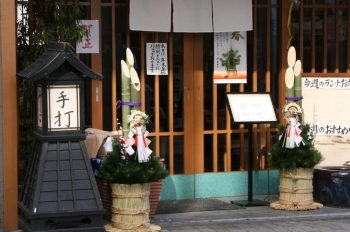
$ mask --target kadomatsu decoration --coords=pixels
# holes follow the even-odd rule
[[[295,62],[295,50],[292,46],[288,52],[288,66],[285,77],[286,89],[286,104],[283,108],[284,118],[287,124],[278,126],[278,141],[272,147],[270,151],[270,160],[273,167],[279,168],[280,180],[280,187],[279,185],[280,196],[279,200],[270,204],[270,208],[284,210],[310,210],[322,208],[322,204],[313,202],[313,187],[312,183],[314,166],[320,163],[323,158],[322,154],[314,147],[314,134],[310,124],[304,124],[302,120],[303,111],[301,107],[302,103],[301,88],[302,90],[301,73],[301,61]]]
[[[323,158],[322,154],[315,148],[314,143],[314,135],[310,124],[301,125],[298,121],[300,111],[295,111],[295,109],[301,109],[292,103],[286,106],[285,108],[288,112],[286,113],[287,117],[287,122],[286,126],[280,125],[278,127],[278,141],[272,147],[270,151],[271,157],[271,166],[282,169],[283,168],[289,169],[300,168],[312,168],[321,162]]]
[[[140,82],[136,71],[133,66],[134,62],[133,55],[128,47],[126,53],[126,62],[121,60],[122,92],[122,100],[117,102],[117,109],[122,108],[122,127],[123,135],[113,142],[111,151],[107,152],[99,172],[99,177],[111,183],[112,204],[111,208],[112,214],[111,223],[105,226],[106,231],[110,232],[131,231],[148,231],[146,232],[161,231],[159,226],[150,224],[150,203],[149,196],[152,196],[151,187],[152,183],[160,181],[170,174],[164,169],[158,157],[154,155],[149,146],[152,142],[147,138],[148,132],[145,125],[149,122],[149,116],[139,110],[141,105],[140,100]]]
[[[144,231],[151,232],[162,230],[159,226],[150,224],[149,211],[150,213],[150,203],[149,199],[151,183],[165,178],[169,173],[159,163],[159,158],[155,156],[149,146],[151,141],[146,138],[148,133],[145,129],[145,125],[148,121],[148,116],[140,111],[132,111],[128,121],[130,126],[129,138],[120,137],[117,141],[113,141],[113,147],[112,151],[108,152],[105,157],[99,173],[99,177],[111,183],[112,205],[112,216],[111,223],[105,226],[106,231],[110,232],[129,231]]]
[[[155,156],[149,146],[152,142],[147,138],[148,132],[145,126],[148,122],[149,116],[141,111],[135,110],[137,111],[132,111],[128,118],[128,123],[130,127],[128,138],[121,137],[116,141],[114,141],[112,151],[108,152],[104,159],[103,164],[99,173],[100,177],[111,183],[128,184],[138,184],[154,182],[163,179],[168,176],[168,172],[159,164],[159,160],[157,156]]]

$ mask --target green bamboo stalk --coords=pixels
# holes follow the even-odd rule
[[[285,74],[286,93],[286,97],[294,97],[294,73],[292,68],[290,67],[288,67]],[[292,100],[286,100],[287,104],[295,101]]]
[[[131,98],[131,102],[135,103],[139,103],[140,101],[140,81],[138,75],[136,71],[133,67],[131,67],[130,72],[130,76],[131,84],[130,88]],[[132,107],[132,110],[140,110],[140,108],[139,106],[136,106]]]
[[[122,102],[130,102],[130,71],[125,61],[123,60],[121,60],[121,66],[122,78],[121,82],[122,82],[121,94]],[[128,136],[129,130],[128,121],[128,117],[130,113],[130,106],[126,105],[122,105],[121,110],[122,108],[122,129],[124,138],[127,138]]]
[[[302,77],[301,72],[302,74],[301,61],[299,60],[297,60],[294,66],[294,96],[297,97],[302,97]],[[296,101],[296,105],[297,103],[302,109],[302,100],[300,100]]]

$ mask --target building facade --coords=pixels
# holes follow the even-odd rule
[[[166,167],[171,175],[163,183],[161,200],[233,196],[247,195],[249,161],[253,161],[253,195],[278,193],[278,171],[269,168],[268,152],[275,139],[277,123],[261,124],[253,124],[252,153],[249,153],[248,132],[247,125],[233,123],[226,102],[226,93],[269,93],[280,123],[284,121],[281,111],[285,103],[285,88],[284,75],[288,66],[287,61],[287,53],[290,46],[295,46],[297,57],[303,64],[303,77],[332,78],[346,78],[349,74],[349,29],[347,25],[349,16],[349,0],[305,0],[301,1],[277,0],[252,0],[252,30],[246,32],[247,55],[247,83],[214,84],[213,80],[214,64],[214,32],[169,32],[130,30],[129,22],[130,2],[126,0],[80,0],[84,10],[84,19],[99,20],[99,54],[79,54],[79,58],[92,69],[104,76],[103,83],[91,81],[90,106],[86,114],[87,124],[94,128],[110,131],[117,128],[117,118],[121,119],[121,112],[116,107],[116,102],[121,99],[121,72],[120,61],[125,59],[125,48],[130,48],[134,54],[141,85],[141,109],[151,116],[151,123],[148,128],[150,137],[154,137],[156,142],[154,152],[165,160]],[[15,229],[17,225],[17,199],[12,199],[17,193],[17,157],[13,155],[17,153],[17,129],[18,121],[10,115],[17,115],[15,89],[16,89],[15,2],[8,0],[0,2],[1,19],[0,23],[2,100],[2,161],[3,171],[0,179],[3,186],[0,191],[3,195],[2,221],[5,229]],[[146,64],[146,43],[166,43],[168,55],[168,75],[147,75]],[[25,4],[35,4],[35,1],[28,0]]]

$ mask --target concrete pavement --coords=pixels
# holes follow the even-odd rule
[[[261,206],[256,206],[242,207],[242,209],[232,210],[224,210],[196,212],[165,214],[156,214],[150,223],[162,227],[161,232],[176,232],[180,231],[193,232],[271,232],[301,232],[305,231],[326,232],[341,232],[350,231],[350,208],[324,207],[320,209],[307,211],[290,211],[276,210],[269,207],[268,203],[274,202],[278,200],[278,196],[253,196],[254,200],[266,201],[267,205]],[[249,198],[245,197],[238,197],[216,198],[229,203],[233,201],[247,200]],[[22,232],[22,230],[18,230],[10,232]]]
[[[150,223],[161,226],[163,232],[170,231],[206,232],[215,231],[221,232],[228,231],[350,231],[350,208],[324,207],[320,209],[307,211],[292,211],[276,210],[269,207],[269,205],[263,206],[250,206],[235,210],[225,210],[168,214],[156,214]],[[230,197],[228,198],[216,198],[224,201],[247,200],[245,197]],[[267,202],[272,202],[277,201],[278,196],[271,196]],[[266,196],[254,196],[253,199],[266,200]]]

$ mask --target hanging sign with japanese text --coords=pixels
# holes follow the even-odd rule
[[[223,83],[247,83],[247,66],[246,31],[237,31],[235,32],[228,32],[214,33],[214,83],[218,84]]]
[[[165,43],[146,43],[146,61],[147,75],[168,75],[168,69],[167,50],[167,44]]]
[[[76,44],[76,49],[77,53],[99,53],[99,25],[98,20],[81,20],[79,24],[80,25],[85,29],[88,31],[88,35],[89,36],[83,37],[82,41]]]
[[[303,100],[302,107],[304,111],[304,121],[313,124],[313,132],[318,135],[333,136],[350,136],[350,121],[349,114],[350,102],[345,99],[350,99],[350,78],[303,78],[302,82]]]

